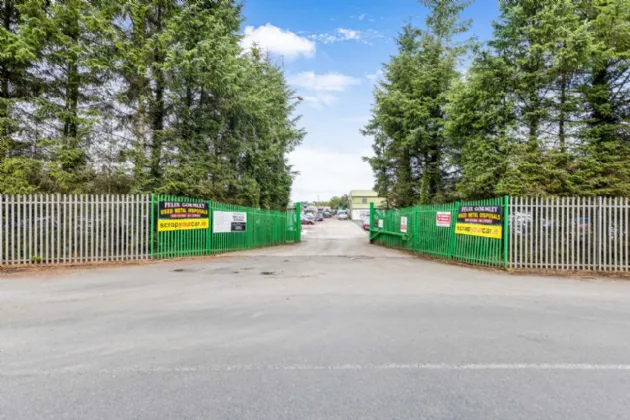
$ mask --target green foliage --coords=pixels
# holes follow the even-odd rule
[[[520,182],[515,172],[517,162],[513,159],[517,152],[509,137],[515,122],[514,105],[507,97],[506,80],[510,78],[509,68],[504,61],[483,52],[476,58],[468,72],[466,82],[456,83],[450,93],[447,114],[452,117],[446,123],[446,134],[449,140],[448,145],[449,166],[462,169],[456,187],[457,194],[468,199],[476,199],[496,195],[498,190],[505,193],[517,190],[514,184]]]
[[[630,189],[630,64],[630,0],[587,0],[580,2],[581,17],[589,22],[589,29],[593,35],[594,42],[591,48],[587,69],[580,87],[583,111],[586,115],[585,123],[580,128],[579,136],[580,142],[576,159],[576,184],[589,195],[630,195]]]
[[[0,20],[3,24],[0,28],[0,156],[12,156],[16,154],[24,153],[24,146],[17,137],[20,131],[24,129],[22,118],[23,114],[19,105],[24,101],[31,98],[37,85],[29,70],[37,58],[39,40],[42,34],[36,27],[41,21],[41,11],[45,4],[44,0],[3,0],[0,4]]]
[[[481,199],[501,195],[630,195],[630,0],[500,0],[501,17],[494,25],[494,36],[486,46],[473,49],[475,54],[464,78],[459,80],[453,64],[462,52],[461,47],[448,47],[451,39],[447,34],[460,32],[466,27],[455,25],[456,15],[464,5],[448,0],[422,1],[431,10],[425,32],[406,25],[399,39],[399,51],[385,67],[385,81],[376,89],[373,119],[363,132],[374,137],[374,156],[368,159],[375,174],[377,192],[387,198],[390,206],[403,207],[420,202],[438,202],[449,199]]]
[[[444,111],[450,87],[459,77],[456,69],[462,56],[469,46],[469,42],[459,43],[453,41],[453,37],[466,31],[470,22],[459,20],[458,16],[468,3],[457,0],[429,0],[422,2],[430,9],[425,31],[406,24],[397,40],[398,52],[385,67],[385,80],[375,89],[375,103],[372,120],[365,129],[364,134],[375,136],[374,157],[367,160],[372,164],[377,180],[376,190],[390,206],[405,207],[418,202],[426,203],[448,199],[447,188],[451,174],[445,156],[447,141],[444,130],[446,119]]]
[[[349,201],[349,195],[345,194],[341,196],[334,196],[328,201],[323,201],[315,202],[315,206],[327,206],[334,210],[340,207],[344,209],[348,207]]]
[[[4,158],[0,164],[0,182],[4,194],[31,194],[42,190],[46,190],[46,184],[50,183],[47,179],[42,178],[43,174],[41,161],[20,157]]]
[[[156,192],[197,197],[229,203],[284,210],[289,201],[293,173],[286,156],[299,144],[304,135],[294,114],[296,104],[281,70],[257,50],[243,52],[240,47],[241,5],[232,0],[63,0],[52,2],[41,0],[4,0],[1,13],[7,23],[0,31],[0,70],[4,75],[0,103],[0,192],[108,192],[115,193]]]

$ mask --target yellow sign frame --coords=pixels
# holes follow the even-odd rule
[[[490,238],[499,239],[503,239],[503,227],[499,225],[487,225],[463,223],[456,223],[456,234],[485,237]]]
[[[209,229],[210,224],[209,222],[209,218],[201,218],[197,219],[183,219],[179,220],[167,219],[158,219],[158,232],[177,231],[186,230]]]

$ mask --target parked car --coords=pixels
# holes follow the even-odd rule
[[[330,218],[332,217],[332,213],[331,213],[327,211],[326,210],[323,214],[324,218]]]
[[[365,219],[364,221],[363,219],[362,225],[364,230],[369,231],[370,229],[370,224],[369,219]]]
[[[347,220],[349,219],[348,215],[346,211],[339,211],[337,215],[337,219],[340,220]]]
[[[314,225],[315,223],[315,221],[313,217],[307,214],[303,214],[301,218],[301,224],[304,225]]]
[[[315,216],[315,220],[319,222],[320,221],[324,221],[324,217],[322,212],[317,212]]]

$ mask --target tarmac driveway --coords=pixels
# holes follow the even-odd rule
[[[15,420],[54,419],[345,419],[627,419],[630,407],[630,282],[516,276],[442,264],[367,244],[367,234],[354,224],[330,219],[306,229],[303,244],[210,258],[132,266],[43,272],[0,278],[0,419]]]

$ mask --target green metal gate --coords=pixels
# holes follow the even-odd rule
[[[382,210],[376,209],[372,206],[370,213],[370,242],[388,247],[406,250],[437,258],[452,259],[476,265],[499,266],[507,267],[508,259],[507,244],[508,232],[507,224],[508,218],[508,197],[487,200],[433,205],[425,205],[393,210]],[[502,239],[465,235],[456,233],[457,210],[462,206],[500,206],[503,210]]]
[[[157,259],[163,259],[205,255],[209,254],[211,249],[211,229],[180,230],[170,231],[158,231],[159,213],[159,202],[205,203],[208,201],[168,195],[154,195],[152,199],[152,228],[151,232],[152,236],[152,258]]]
[[[163,259],[206,255],[300,242],[301,238],[300,211],[299,206],[293,211],[284,212],[269,210],[257,209],[190,198],[166,195],[152,195],[151,227],[151,256],[155,259]],[[199,203],[207,204],[208,212],[208,228],[188,230],[162,231],[158,230],[160,202]],[[215,232],[215,218],[218,212],[239,213],[244,213],[246,218],[246,230],[237,232]]]

